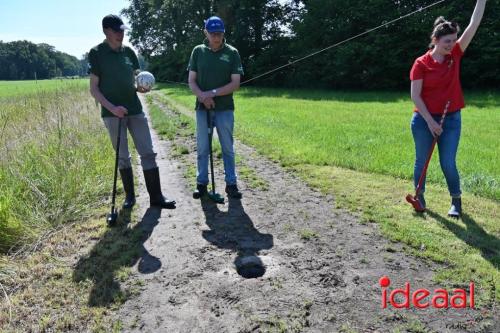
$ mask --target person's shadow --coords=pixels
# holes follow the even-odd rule
[[[466,226],[462,227],[452,222],[431,210],[427,209],[427,214],[439,222],[470,246],[479,249],[483,258],[492,263],[497,270],[500,269],[500,240],[495,236],[487,233],[472,217],[467,214],[462,214],[462,220]]]
[[[234,262],[237,271],[239,275],[245,278],[255,278],[263,276],[267,269],[258,255],[260,251],[266,249],[271,249],[273,246],[273,236],[270,234],[262,234],[255,228],[251,219],[245,212],[240,200],[228,198],[229,199],[228,213],[220,211],[215,203],[209,200],[201,200],[201,204],[205,215],[207,226],[211,229],[203,231],[202,236],[211,243],[222,249],[229,249],[236,252],[237,256]]]
[[[99,241],[86,256],[80,258],[74,269],[73,280],[79,283],[93,283],[88,302],[89,306],[107,306],[113,303],[123,301],[129,296],[125,291],[121,289],[120,283],[125,280],[127,273],[121,270],[126,267],[133,267],[139,260],[138,269],[140,273],[147,274],[157,271],[162,265],[160,260],[149,253],[144,247],[144,242],[149,238],[158,222],[161,215],[161,210],[157,208],[148,208],[140,222],[132,228],[129,227],[131,210],[122,209],[119,214],[118,222],[115,227],[109,227]]]

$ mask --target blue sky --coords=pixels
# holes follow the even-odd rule
[[[129,6],[129,0],[0,0],[0,40],[5,42],[16,40],[27,40],[37,43],[46,43],[54,46],[58,50],[79,57],[104,39],[101,24],[102,17],[110,13],[119,14],[120,10]],[[126,35],[124,44],[128,44],[128,39]]]

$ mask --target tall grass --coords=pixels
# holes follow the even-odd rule
[[[87,88],[81,81],[70,81],[66,83],[47,81],[45,87],[39,82],[37,88],[24,89],[22,94],[15,88],[17,84],[1,82],[2,87],[6,87],[15,92],[8,96],[0,97],[1,112],[0,117],[0,251],[5,251],[14,246],[19,246],[30,242],[45,231],[63,223],[79,220],[90,214],[95,207],[101,204],[104,195],[108,193],[110,188],[113,159],[112,149],[99,117],[99,111],[94,101],[89,95]],[[21,88],[31,85],[29,83],[22,83]]]

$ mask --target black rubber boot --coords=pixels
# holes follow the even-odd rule
[[[163,195],[161,189],[159,173],[159,168],[152,168],[154,169],[145,170],[143,171],[145,179],[146,185],[150,198],[150,206],[154,206],[169,209],[175,209],[176,201],[167,199]]]
[[[199,199],[206,195],[208,193],[207,189],[207,185],[199,184],[197,184],[197,188],[193,193],[193,198],[195,199]]]
[[[225,192],[227,193],[228,197],[235,199],[240,199],[242,198],[242,194],[239,190],[237,186],[238,185],[226,185]]]
[[[129,209],[133,207],[135,205],[136,201],[134,187],[134,181],[132,168],[128,168],[124,169],[119,169],[125,193],[125,199],[122,206],[125,209]]]
[[[461,198],[452,198],[451,206],[449,211],[448,214],[449,217],[458,218],[460,217],[462,213],[462,209]]]

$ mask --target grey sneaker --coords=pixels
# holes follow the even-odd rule
[[[451,206],[449,211],[448,214],[449,217],[458,218],[461,216],[462,212],[462,207],[461,198],[452,198]]]

